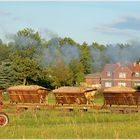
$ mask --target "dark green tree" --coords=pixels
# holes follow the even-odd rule
[[[84,79],[84,72],[83,65],[78,61],[80,60],[75,59],[71,60],[71,61],[69,65],[70,79],[70,83],[72,86],[79,85],[81,81],[82,82]]]
[[[80,61],[83,66],[84,70],[84,74],[88,74],[91,73],[92,65],[92,59],[90,51],[90,47],[87,45],[88,44],[84,42],[80,47]]]
[[[0,86],[6,88],[7,88],[12,85],[20,84],[20,82],[17,78],[12,68],[11,63],[9,60],[5,60],[1,63],[0,68]]]
[[[101,44],[96,43],[98,42],[93,42],[91,46],[93,48],[95,48],[101,51],[101,52],[106,50],[106,46],[105,46]]]
[[[39,76],[40,70],[41,72],[38,62],[34,59],[32,59],[28,57],[25,57],[25,58],[18,55],[13,55],[14,58],[11,59],[13,60],[12,67],[13,71],[14,69],[15,75],[19,78],[17,79],[21,80],[24,85],[28,84],[28,80],[32,79],[34,80],[38,78]]]
[[[10,51],[11,53],[11,47],[8,46],[4,44],[0,44],[0,63],[5,60],[8,59],[9,59]]]
[[[15,42],[16,46],[14,51],[11,55],[10,58],[12,63],[12,67],[15,73],[18,78],[19,79],[24,83],[22,84],[27,84],[30,79],[32,79],[34,80],[38,78],[40,74],[39,74],[41,70],[40,71],[39,60],[39,55],[41,55],[39,50],[41,50],[41,38],[39,34],[33,30],[27,28],[17,32],[17,34],[15,38]]]
[[[70,75],[68,67],[63,61],[64,60],[59,60],[61,59],[57,60],[51,67],[50,65],[48,72],[49,70],[49,75],[50,79],[52,82],[52,86],[56,87],[65,86],[69,85],[70,83]]]
[[[64,44],[68,44],[74,46],[80,46],[80,44],[76,42],[72,39],[68,37],[64,37],[66,38],[61,38],[60,37],[59,42],[62,47]]]

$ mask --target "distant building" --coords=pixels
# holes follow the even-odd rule
[[[116,68],[119,67],[119,64],[106,64],[103,69],[102,73],[101,74],[101,81],[102,87],[110,87],[114,86],[114,73]]]
[[[133,86],[140,86],[140,63],[138,64],[134,63],[134,64],[130,66],[132,71],[132,75],[131,80],[132,81],[131,84]]]
[[[97,84],[101,84],[101,73],[92,73],[94,74],[89,74],[85,76],[85,82],[89,85]]]
[[[121,85],[127,87],[133,87],[139,85],[140,85],[140,64],[135,64],[137,63],[126,65],[122,65],[118,63],[116,64],[106,64],[101,74],[101,81],[102,87],[106,88],[109,87]]]

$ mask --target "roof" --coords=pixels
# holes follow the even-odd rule
[[[129,66],[132,71],[135,72],[139,72],[140,70],[140,64],[133,64]]]
[[[77,87],[61,87],[52,91],[55,93],[84,93],[88,91],[93,91],[94,89],[95,88],[91,88]]]
[[[46,90],[46,88],[36,85],[28,85],[30,86],[24,85],[20,85],[16,86],[13,86],[7,89],[10,90],[37,90],[42,89]]]
[[[114,71],[118,66],[119,68],[119,64],[106,64],[104,68],[104,71]]]
[[[113,86],[115,87],[108,88],[104,90],[104,92],[111,93],[126,93],[135,92],[136,90],[128,87],[120,86]]]
[[[120,66],[116,68],[116,71],[120,70],[119,71],[119,72],[124,71],[129,71],[130,73],[128,74],[131,74],[132,70],[128,65],[120,65]]]
[[[93,74],[88,74],[84,77],[87,78],[100,78],[101,77],[101,73],[91,73]]]

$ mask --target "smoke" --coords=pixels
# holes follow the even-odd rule
[[[13,48],[12,46],[12,50],[13,52],[21,50],[26,50],[26,51],[28,55],[28,58],[30,55],[30,58],[33,58],[40,63],[41,59],[40,60],[40,55],[42,51],[41,49],[42,47],[40,42],[36,40],[31,36],[20,36],[13,34],[8,34],[7,33],[6,38],[10,41],[9,44],[12,44]]]
[[[94,72],[97,72],[102,71],[103,68],[106,63],[108,63],[109,58],[108,57],[105,50],[101,50],[97,48],[91,47],[90,46],[90,50],[92,59],[92,68]]]
[[[72,59],[79,59],[79,54],[80,56],[79,49],[78,50],[77,46],[73,46],[68,44],[64,44],[62,47],[59,42],[59,38],[54,38],[49,41],[49,44],[48,48],[44,48],[43,51],[42,61],[42,65],[47,66],[52,64],[56,62],[57,62],[58,59],[61,59],[65,64],[69,64]]]
[[[104,50],[100,50],[99,48],[90,47],[90,50],[92,58],[92,63],[93,71],[102,71],[103,68],[106,63],[118,63],[118,62],[122,64],[122,65],[126,65],[132,63],[133,63],[140,59],[140,41],[136,40],[131,40],[130,42],[129,40],[127,44],[110,44],[105,46]]]
[[[123,46],[123,44],[109,45],[108,45],[106,50],[106,54],[108,57],[111,63],[114,63],[119,62],[125,64],[132,62],[130,63],[132,63],[138,60],[139,58],[140,60],[140,42],[138,41],[132,40],[134,41],[129,41],[128,44],[124,44]]]
[[[40,32],[41,36],[47,40],[49,40],[55,38],[59,38],[59,35],[55,32],[51,30],[47,29],[40,29]]]
[[[39,42],[33,39],[32,37],[28,36],[20,36],[12,34],[8,34],[6,35],[7,39],[11,40],[12,41],[17,45],[19,49],[23,49],[32,46],[36,46],[37,50],[34,55],[37,58],[41,60],[40,63],[44,66],[48,66],[54,63],[59,59],[63,60],[66,63],[64,64],[69,64],[72,59],[80,59],[80,50],[76,45],[72,45],[68,44],[60,45],[60,39],[57,34],[51,31],[46,29],[47,30],[41,31],[44,32],[48,38],[52,38],[48,41],[47,42],[48,46],[47,48],[40,46]],[[140,59],[140,41],[136,40],[131,40],[126,44],[118,44],[112,45],[114,44],[106,45],[104,50],[101,50],[97,48],[91,47],[90,46],[90,50],[92,58],[92,65],[94,70],[97,71],[101,71],[103,67],[106,63],[115,63],[119,62],[123,64],[126,64],[135,62]],[[41,54],[40,52],[41,55],[39,56],[37,55],[40,50]]]
[[[93,70],[95,67],[96,70],[100,70],[102,66],[103,60],[101,56],[101,53],[99,49],[95,48],[90,48],[90,50],[92,58],[92,64]]]
[[[43,48],[42,51],[43,55],[42,56],[42,64],[43,66],[47,66],[52,64],[57,61],[57,59],[61,57],[61,53],[60,49],[59,40],[56,38],[54,38],[49,41],[49,46],[47,48]]]
[[[13,34],[7,34],[6,37],[7,39],[12,41],[17,45],[18,45],[20,49],[20,47],[25,48],[31,46],[37,46],[38,44],[38,42],[34,39],[29,36],[20,36]]]
[[[66,44],[61,48],[62,56],[62,58],[66,64],[69,64],[72,59],[79,59],[80,57],[80,53],[78,48],[76,47],[78,46],[74,46]]]

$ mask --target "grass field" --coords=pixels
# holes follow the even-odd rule
[[[100,111],[94,110],[90,110],[87,112],[76,110],[72,112],[70,112],[66,110],[41,110],[35,111],[31,110],[27,110],[18,114],[9,114],[10,123],[5,127],[0,128],[0,138],[9,138],[7,139],[14,138],[35,138],[45,138],[43,139],[50,138],[62,138],[66,139],[67,138],[82,138],[86,139],[91,138],[97,138],[95,139],[102,138],[107,138],[105,139],[112,138],[114,139],[119,138],[140,138],[140,126],[139,128],[140,120],[140,113],[131,113],[127,114],[115,113],[107,113]],[[102,103],[103,100],[101,96],[97,96],[96,103]],[[53,103],[53,98],[51,95],[50,98],[49,102]]]

